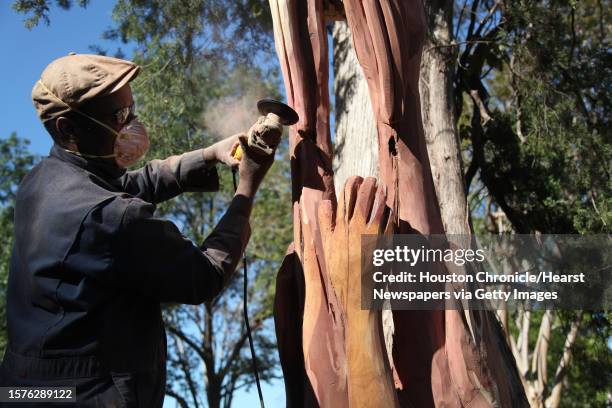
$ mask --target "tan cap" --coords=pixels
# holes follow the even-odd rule
[[[38,115],[43,123],[57,118],[70,110],[68,106],[77,109],[86,102],[94,98],[108,95],[118,90],[137,76],[141,68],[132,62],[106,56],[70,53],[69,55],[56,59],[47,66],[41,76],[32,89],[32,99]]]

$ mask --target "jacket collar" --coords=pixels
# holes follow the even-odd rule
[[[69,152],[62,148],[61,146],[54,144],[51,149],[50,155],[62,161],[70,163],[102,178],[109,181],[119,178],[125,174],[126,170],[110,164],[108,164],[92,159],[85,158]]]

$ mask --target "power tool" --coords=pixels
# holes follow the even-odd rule
[[[279,144],[283,129],[282,126],[289,126],[298,122],[299,118],[297,112],[287,105],[276,100],[266,98],[258,101],[257,106],[259,113],[264,116],[257,121],[251,128],[248,133],[248,145],[266,154],[271,154],[276,146]],[[243,153],[240,145],[232,155],[236,160],[241,160]]]

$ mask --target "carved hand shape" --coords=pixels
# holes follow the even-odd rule
[[[318,210],[319,227],[324,250],[324,265],[340,305],[345,325],[345,347],[346,351],[349,407],[383,407],[398,406],[382,335],[381,312],[374,310],[361,310],[361,235],[366,234],[378,235],[386,231],[389,215],[385,203],[385,194],[383,188],[377,188],[376,179],[371,177],[365,179],[355,176],[348,179],[339,200],[337,211],[334,213],[331,201],[325,200],[320,203]]]

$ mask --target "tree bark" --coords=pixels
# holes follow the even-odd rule
[[[344,339],[344,324],[341,320],[341,312],[322,259],[322,246],[316,212],[321,200],[329,200],[335,204],[332,163],[333,151],[331,143],[329,123],[328,54],[325,25],[323,18],[323,1],[270,0],[273,22],[276,49],[284,79],[288,103],[299,115],[299,122],[290,128],[290,157],[291,161],[294,238],[294,244],[289,250],[278,276],[293,278],[285,287],[293,292],[278,296],[275,302],[276,331],[285,334],[279,346],[282,355],[293,356],[302,351],[303,365],[299,360],[292,366],[286,365],[290,358],[281,358],[284,374],[292,373],[284,379],[288,388],[307,395],[303,400],[305,407],[308,401],[320,406],[347,407],[348,401]],[[284,310],[298,308],[302,305],[302,316],[289,316]],[[292,344],[290,338],[301,337],[301,344]],[[287,400],[300,403],[296,394]],[[305,372],[307,378],[299,379],[300,372]],[[309,389],[314,394],[308,397]],[[294,299],[300,300],[296,306]]]
[[[583,316],[583,312],[579,311],[571,326],[564,343],[563,353],[555,374],[555,382],[550,395],[545,404],[547,408],[558,408],[561,401],[561,394],[565,384],[568,367],[571,361],[573,352],[573,347],[577,337],[578,331],[582,322]]]

